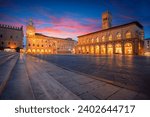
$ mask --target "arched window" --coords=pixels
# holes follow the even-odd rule
[[[109,41],[112,41],[112,35],[110,34],[108,38]]]
[[[106,41],[105,40],[105,36],[102,36],[102,42]]]
[[[131,32],[129,30],[126,34],[126,38],[129,39],[127,38],[131,38]]]
[[[96,40],[97,44],[99,41],[99,37],[97,37]]]
[[[92,37],[91,42],[94,43],[94,39]]]
[[[117,39],[121,39],[121,33],[117,33],[116,39],[117,37]]]

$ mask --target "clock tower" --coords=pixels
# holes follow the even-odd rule
[[[107,11],[103,13],[102,16],[102,29],[106,29],[111,28],[112,24],[112,16],[110,12],[108,11]]]
[[[34,37],[35,33],[35,29],[32,19],[30,19],[27,25],[26,30],[26,36],[29,37]]]

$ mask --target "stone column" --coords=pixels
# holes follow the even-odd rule
[[[125,53],[124,46],[125,42],[123,41],[121,42],[122,50],[122,55],[126,54]]]

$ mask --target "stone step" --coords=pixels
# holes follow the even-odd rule
[[[35,63],[30,60],[32,59],[26,59],[26,65],[28,73],[31,83],[32,88],[35,96],[35,99],[40,99],[45,100],[43,99],[54,100],[68,100],[71,99],[69,100],[81,99],[73,93],[61,84],[58,82],[51,76],[46,72],[45,72],[41,66],[39,66]]]
[[[0,57],[0,65],[4,64],[6,62],[15,56],[17,53],[10,53],[12,54],[7,54]]]
[[[0,72],[1,70],[0,75],[0,95],[1,95],[3,91],[6,86],[8,81],[9,81],[10,77],[11,74],[13,69],[15,66],[19,56],[19,54],[15,54],[14,56],[6,60],[3,64],[3,66],[1,63],[1,65],[0,69],[1,67]]]
[[[2,94],[0,97],[0,99],[7,100],[7,99],[10,100],[33,100],[35,99],[32,89],[28,75],[26,69],[23,58],[22,59],[22,55],[21,53],[17,63],[16,64],[12,72],[11,77],[8,83],[7,84],[7,85]]]

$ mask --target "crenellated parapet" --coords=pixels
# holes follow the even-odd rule
[[[4,24],[0,24],[0,28],[4,28],[9,29],[18,30],[22,31],[23,30],[23,26],[19,27],[8,25]]]

